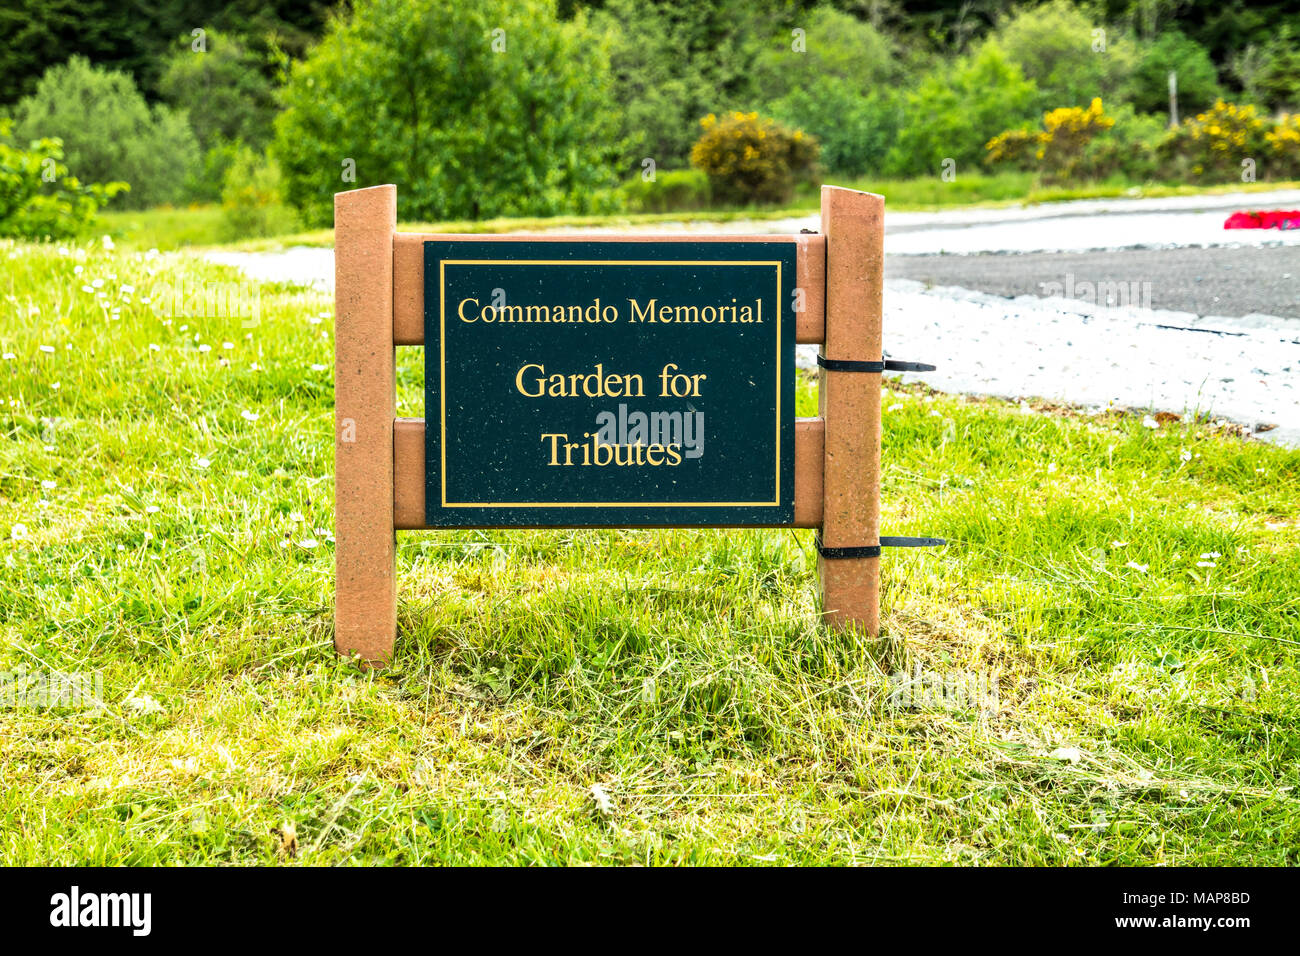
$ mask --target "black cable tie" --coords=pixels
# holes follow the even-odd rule
[[[889,359],[885,359],[884,364],[886,371],[920,372],[936,371],[937,367],[932,364]]]
[[[817,553],[823,558],[830,559],[863,558],[879,557],[881,553],[881,545],[835,548],[822,546],[820,536],[815,541]]]
[[[820,530],[814,537],[815,548],[820,556],[827,559],[867,558],[880,556],[884,547],[937,547],[946,545],[946,539],[931,537],[909,537],[905,536],[881,537],[879,545],[831,548],[823,545]]]
[[[830,359],[818,353],[817,364],[830,371],[879,373],[885,370],[885,361],[861,361]]]
[[[880,373],[886,371],[921,372],[936,370],[936,366],[930,364],[890,359],[878,361],[866,361],[831,359],[818,353],[817,364],[829,371],[872,373]]]
[[[920,537],[894,536],[892,537],[880,537],[880,542],[882,547],[941,547],[947,544],[946,539],[934,537]]]

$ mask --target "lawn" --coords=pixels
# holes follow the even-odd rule
[[[103,672],[103,705],[83,710],[0,707],[0,861],[7,864],[660,863],[1300,864],[1300,454],[1246,439],[1216,424],[948,396],[887,384],[882,508],[886,533],[946,535],[942,551],[889,553],[883,563],[883,636],[828,632],[818,625],[810,532],[404,532],[399,539],[401,632],[392,668],[370,673],[332,653],[331,300],[288,286],[261,286],[259,320],[160,315],[172,288],[236,281],[236,274],[184,255],[0,243],[0,542],[0,670]],[[419,351],[401,350],[399,414],[420,415]],[[814,413],[814,384],[802,382],[799,413]]]

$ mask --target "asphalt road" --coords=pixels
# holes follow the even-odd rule
[[[1151,308],[1191,313],[1201,316],[1242,316],[1257,313],[1300,320],[1300,245],[1278,246],[1142,249],[1065,253],[992,253],[965,255],[887,255],[885,271],[887,279],[913,279],[931,286],[955,286],[1008,297],[1026,295],[1045,296],[1045,284],[1078,288],[1080,283],[1137,283],[1140,295],[1149,286],[1149,302],[1134,303]]]

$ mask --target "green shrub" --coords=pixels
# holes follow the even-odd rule
[[[830,80],[859,98],[896,82],[903,72],[894,41],[867,22],[828,6],[818,6],[797,16],[791,23],[805,32],[797,38],[791,30],[782,30],[774,40],[762,44],[751,69],[752,95],[758,102],[771,102]]]
[[[1166,177],[1211,182],[1240,181],[1244,160],[1260,161],[1269,151],[1269,125],[1259,116],[1255,106],[1228,103],[1220,99],[1207,111],[1186,119],[1176,129],[1169,131],[1160,148]]]
[[[56,138],[33,141],[28,149],[22,149],[8,142],[12,127],[11,119],[0,117],[0,238],[67,238],[75,235],[87,226],[99,207],[117,193],[128,188],[124,182],[82,185],[61,161],[63,157],[61,144]]]
[[[1050,0],[1039,5],[1018,7],[998,23],[991,36],[1008,59],[1020,67],[1025,78],[1033,82],[1038,91],[1036,106],[1041,113],[1065,103],[1085,103],[1098,96],[1108,102],[1115,99],[1131,74],[1137,59],[1137,48],[1131,37],[1116,28],[1095,33],[1101,26],[1087,13],[1069,0]]]
[[[1265,174],[1270,178],[1292,179],[1300,177],[1300,115],[1283,114],[1270,132],[1264,136],[1268,149],[1265,162]]]
[[[1039,151],[1041,147],[1042,131],[1024,127],[1003,132],[992,138],[986,145],[985,163],[990,166],[1005,166],[1024,171],[1033,171],[1038,169],[1040,164]]]
[[[329,223],[336,191],[384,183],[397,183],[403,218],[434,220],[590,212],[603,185],[614,185],[614,113],[606,96],[609,79],[606,52],[581,15],[563,24],[556,16],[554,0],[484,0],[468,5],[452,0],[358,0],[349,12],[332,21],[326,36],[305,61],[295,63],[282,95],[286,108],[276,120],[275,156],[283,172],[289,198],[313,224]]]
[[[656,0],[650,12],[644,0],[607,0],[591,19],[608,46],[615,106],[611,110],[623,170],[634,168],[645,158],[652,158],[662,169],[688,166],[690,151],[697,134],[696,120],[707,113],[750,106],[763,100],[755,89],[755,77],[763,47],[782,11],[781,0]],[[784,36],[788,50],[789,33]]]
[[[816,140],[799,130],[791,130],[769,119],[760,118],[757,113],[732,112],[720,120],[711,114],[700,121],[704,133],[692,148],[691,163],[707,175],[714,198],[723,203],[787,203],[792,198],[796,182],[815,176],[818,147]]]
[[[301,222],[295,211],[284,203],[280,172],[277,165],[245,147],[239,150],[225,175],[222,191],[222,211],[221,230],[223,241],[287,234],[301,229]]]
[[[1038,155],[1043,165],[1044,181],[1052,186],[1103,178],[1111,172],[1089,161],[1100,158],[1098,153],[1088,151],[1094,140],[1114,126],[1114,119],[1106,115],[1100,98],[1094,98],[1088,108],[1070,107],[1054,109],[1045,114]]]
[[[885,164],[890,175],[939,175],[945,160],[952,160],[957,169],[978,166],[982,159],[990,132],[1031,121],[1035,118],[1036,86],[1025,78],[1019,66],[1010,61],[995,42],[984,43],[977,53],[951,65],[943,64],[925,75],[916,88],[905,95],[904,121]]]
[[[226,176],[244,146],[262,152],[272,137],[276,104],[272,87],[265,75],[263,58],[250,50],[246,43],[235,35],[208,28],[204,50],[197,51],[186,41],[166,59],[159,85],[163,97],[176,108],[185,111],[201,148],[201,157],[183,184],[186,199],[202,202],[221,201]]]
[[[770,112],[780,121],[803,129],[820,143],[820,162],[830,172],[845,176],[860,176],[880,173],[902,126],[902,108],[897,96],[887,89],[861,94],[847,81],[832,76],[814,80],[807,88],[793,91],[770,105]]]
[[[66,64],[48,69],[33,94],[19,101],[16,107],[15,135],[24,140],[60,138],[69,170],[80,179],[88,181],[127,181],[132,188],[117,205],[139,208],[180,200],[188,174],[198,159],[198,146],[184,114],[163,106],[149,107],[129,75],[92,66],[86,58],[73,56]]]
[[[627,207],[634,211],[660,213],[708,209],[712,201],[711,187],[707,176],[697,169],[658,171],[654,179],[649,182],[639,177],[623,185],[620,189]]]
[[[1159,147],[1166,135],[1166,125],[1162,117],[1138,112],[1128,103],[1121,103],[1110,113],[1116,122],[1107,134],[1096,139],[1088,146],[1089,156],[1087,161],[1093,168],[1107,171],[1106,176],[1117,171],[1130,181],[1141,182],[1159,178]]]
[[[1272,108],[1300,108],[1300,34],[1300,28],[1285,23],[1264,49],[1258,73],[1254,78],[1254,85],[1263,103]]]
[[[256,149],[263,149],[271,139],[276,108],[273,91],[262,70],[263,62],[236,36],[208,28],[204,51],[194,51],[188,43],[167,57],[159,85],[160,92],[170,104],[186,113],[201,148],[206,151],[223,143],[241,141]]]
[[[1128,85],[1125,99],[1139,111],[1168,113],[1168,73],[1176,72],[1179,109],[1185,116],[1211,107],[1219,96],[1220,89],[1216,68],[1204,47],[1177,31],[1170,31],[1161,34],[1155,41],[1145,47]]]
[[[1041,129],[1021,127],[999,134],[986,145],[986,162],[992,165],[1008,165],[1018,169],[1037,171],[1043,184],[1060,186],[1105,180],[1121,173],[1130,179],[1144,180],[1155,172],[1155,145],[1162,136],[1161,122],[1154,117],[1138,115],[1125,103],[1116,114],[1107,114],[1100,98],[1094,98],[1088,108],[1072,107],[1054,109],[1044,114]]]
[[[184,194],[191,202],[210,203],[220,203],[227,173],[247,147],[241,140],[218,140],[210,147],[203,151],[199,160],[185,180]]]

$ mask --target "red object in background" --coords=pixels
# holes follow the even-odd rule
[[[1283,211],[1237,212],[1228,217],[1224,224],[1224,229],[1246,229],[1263,228],[1300,229],[1300,210]]]

